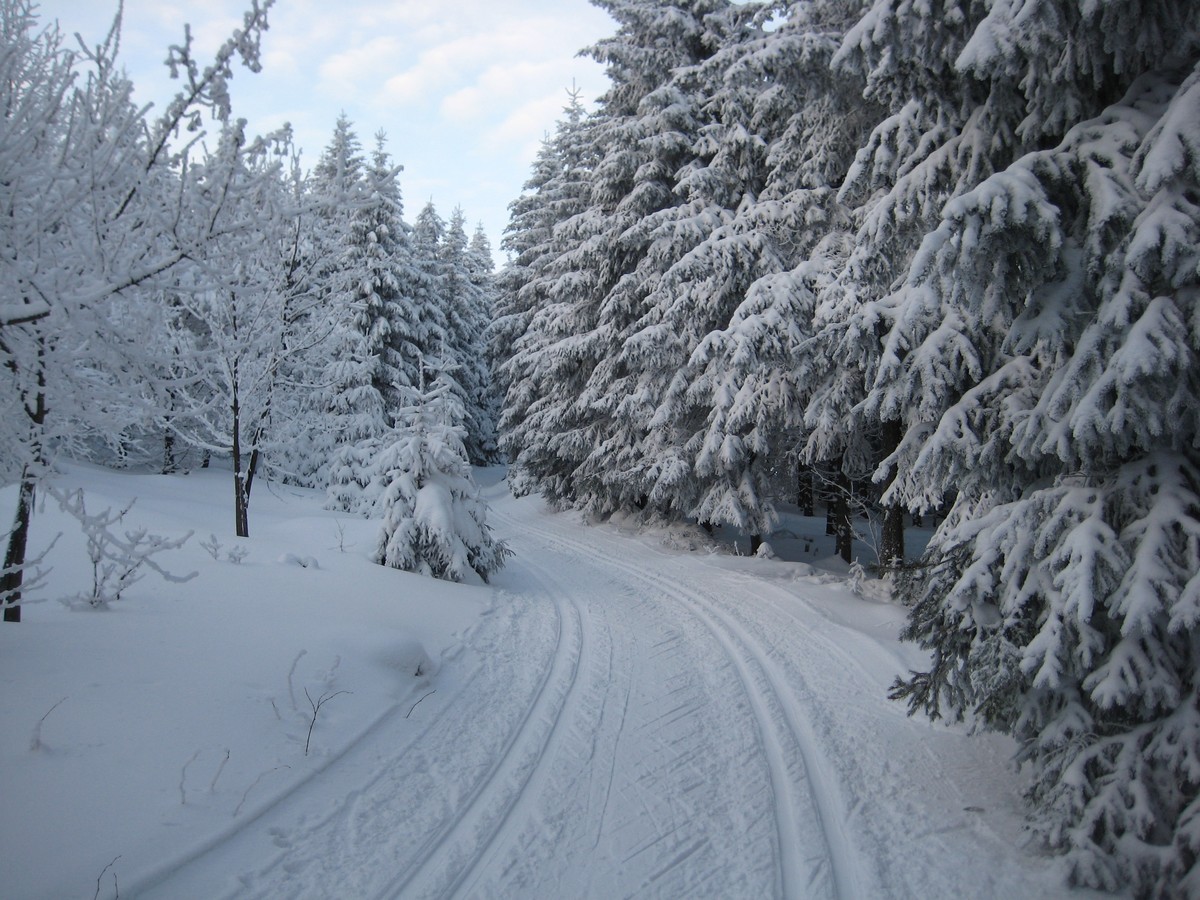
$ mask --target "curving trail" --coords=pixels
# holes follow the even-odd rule
[[[655,549],[649,541],[547,515],[535,501],[496,497],[494,523],[518,554],[499,580],[497,600],[439,676],[438,691],[409,720],[398,707],[318,776],[138,896],[285,897],[740,897],[833,898],[1054,895],[1058,879],[1013,847],[1011,776],[995,776],[1004,759],[988,744],[908,718],[883,696],[899,661],[894,650],[832,619],[803,595],[829,586],[769,580],[705,557]]]

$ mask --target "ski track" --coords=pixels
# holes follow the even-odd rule
[[[596,549],[525,523],[522,527],[535,533],[550,546],[589,553],[612,569],[653,587],[705,625],[737,668],[739,678],[753,709],[761,747],[769,763],[777,834],[778,894],[785,897],[811,896],[829,874],[833,896],[846,899],[865,896],[858,881],[856,864],[840,822],[845,818],[839,799],[829,790],[828,767],[823,764],[810,728],[806,727],[776,667],[743,629],[709,603],[704,603],[695,589],[681,589],[676,583]],[[811,856],[802,859],[802,852],[819,852],[816,863]]]
[[[834,898],[1046,895],[1045,882],[1008,874],[1004,861],[983,874],[945,862],[992,847],[1017,858],[977,814],[946,816],[946,809],[975,810],[942,775],[946,758],[926,746],[933,730],[903,720],[903,713],[878,701],[880,672],[894,669],[893,653],[826,616],[792,589],[689,557],[678,558],[606,528],[547,527],[543,512],[534,504],[507,504],[492,516],[507,527],[518,555],[509,568],[521,589],[500,592],[421,708],[425,723],[408,721],[401,704],[295,790],[195,853],[193,859],[153,885],[134,886],[139,896],[428,898],[432,897],[743,897]],[[933,806],[920,799],[921,790],[941,791]]]
[[[466,808],[459,813],[431,846],[424,847],[413,869],[386,885],[376,896],[382,898],[402,896],[452,896],[466,882],[519,807],[528,789],[544,771],[540,764],[560,731],[571,694],[575,691],[580,664],[584,656],[584,619],[572,599],[557,600],[553,591],[543,591],[558,613],[559,626],[554,656],[532,705],[493,770],[479,785]]]

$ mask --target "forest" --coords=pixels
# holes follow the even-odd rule
[[[614,19],[614,34],[585,51],[604,64],[612,85],[589,112],[576,92],[543,144],[501,244],[508,261],[494,273],[490,246],[457,209],[447,224],[429,204],[409,226],[383,135],[368,156],[343,118],[313,172],[301,172],[287,132],[251,139],[230,107],[227,83],[239,63],[256,69],[269,3],[257,4],[211,65],[194,60],[188,44],[171,49],[181,93],[156,120],[136,106],[115,58],[116,34],[92,53],[71,49],[26,0],[0,0],[5,120],[0,134],[2,473],[20,492],[0,586],[6,620],[19,619],[21,592],[38,573],[24,542],[38,489],[58,456],[171,469],[228,460],[236,534],[247,536],[256,476],[327,490],[330,504],[384,519],[377,562],[454,579],[496,571],[508,552],[488,529],[469,465],[507,460],[511,488],[600,519],[619,513],[769,534],[780,503],[823,508],[846,556],[854,529],[877,528],[877,568],[909,611],[905,637],[929,650],[929,668],[899,676],[892,694],[912,712],[1013,735],[1030,778],[1027,802],[1040,841],[1068,858],[1075,883],[1147,896],[1200,894],[1200,39],[1200,8],[1191,0],[805,0],[794,2],[591,0]],[[905,556],[904,526],[910,516],[937,516],[935,535],[920,557]]]

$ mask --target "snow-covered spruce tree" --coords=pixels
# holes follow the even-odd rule
[[[1144,6],[1041,4],[1035,16],[1013,18],[1007,5],[995,5],[959,61],[973,75],[1020,80],[1027,114],[1019,130],[1040,140],[1098,106],[1053,149],[1029,153],[946,206],[942,222],[925,240],[893,302],[896,311],[870,399],[878,415],[904,421],[891,496],[917,508],[957,490],[955,507],[930,544],[923,565],[900,582],[912,610],[906,635],[932,650],[931,668],[897,683],[895,695],[933,716],[976,717],[985,726],[1014,734],[1033,779],[1029,794],[1039,831],[1051,848],[1066,853],[1076,882],[1148,896],[1185,897],[1200,895],[1200,456],[1200,325],[1195,318],[1200,289],[1200,9],[1183,2]],[[1066,32],[1070,53],[1044,51]],[[1103,98],[1124,85],[1125,97],[1104,107]],[[1046,72],[1047,57],[1075,67]]]
[[[360,296],[360,308],[356,309],[355,325],[366,339],[366,350],[372,361],[371,382],[383,401],[385,419],[390,422],[394,409],[411,401],[411,390],[419,383],[412,380],[414,366],[404,356],[394,335],[402,332],[406,301],[401,292],[399,257],[408,252],[407,228],[402,219],[403,210],[398,181],[400,168],[392,163],[386,149],[386,136],[380,131],[370,162],[364,173],[361,205],[351,218],[350,244],[354,254],[345,259]]]
[[[774,243],[752,228],[740,229],[737,214],[755,203],[765,178],[765,143],[747,128],[754,87],[727,76],[731,57],[764,36],[755,17],[762,11],[755,5],[737,5],[708,14],[704,19],[710,53],[689,65],[677,67],[668,83],[645,98],[640,107],[640,123],[648,134],[666,134],[656,164],[670,173],[663,181],[672,188],[671,203],[648,213],[628,232],[644,241],[646,249],[631,277],[622,279],[613,293],[633,315],[619,333],[619,348],[598,364],[584,396],[595,410],[603,410],[612,422],[598,445],[580,467],[580,474],[601,484],[610,507],[645,505],[653,514],[680,517],[690,513],[699,500],[692,481],[675,479],[686,429],[655,415],[663,397],[696,346],[711,329],[724,326],[754,279],[781,267]]]
[[[459,400],[457,408],[462,415],[466,415],[466,394],[459,379],[458,362],[454,355],[455,344],[446,299],[449,268],[441,253],[446,236],[446,225],[432,200],[423,207],[413,224],[411,235],[413,276],[411,282],[414,288],[412,299],[421,314],[424,325],[424,338],[422,368],[418,384],[431,384],[440,380],[452,388]]]
[[[586,208],[590,191],[589,179],[596,150],[588,132],[592,120],[585,117],[577,92],[573,93],[553,136],[544,141],[523,195],[510,205],[510,221],[501,244],[511,258],[497,280],[497,297],[487,340],[493,382],[503,401],[498,422],[501,449],[511,463],[521,456],[527,434],[526,417],[541,401],[542,376],[537,366],[540,350],[550,339],[548,318],[539,318],[552,302],[550,265],[569,245],[561,230]],[[529,489],[515,468],[510,471],[510,486],[519,493]]]
[[[891,292],[925,235],[935,227],[945,202],[968,191],[1034,143],[1021,140],[1016,129],[1024,115],[1018,83],[1011,79],[982,79],[963,75],[957,61],[986,12],[986,4],[967,0],[946,0],[918,5],[902,0],[877,0],[848,33],[833,61],[835,72],[866,84],[865,98],[884,112],[860,150],[839,192],[839,200],[852,209],[856,235],[842,268],[820,293],[807,359],[813,364],[805,377],[813,392],[806,416],[806,462],[831,469],[839,481],[866,479],[894,446],[898,429],[895,419],[881,419],[862,403],[879,365],[882,337],[892,322]],[[885,512],[883,560],[903,556],[902,510],[894,505]],[[850,558],[849,523],[842,517],[842,554]],[[885,482],[896,473],[879,472]]]
[[[410,404],[420,375],[415,370],[416,356],[404,353],[403,342],[412,312],[402,292],[402,268],[409,249],[397,181],[399,169],[391,164],[380,133],[371,162],[352,187],[355,199],[334,285],[341,285],[341,297],[336,286],[329,296],[330,313],[350,318],[332,323],[342,348],[330,361],[329,374],[335,389],[327,403],[327,408],[339,421],[329,465],[329,503],[332,508],[363,512],[372,502],[362,492],[370,482],[376,441],[394,425],[395,410]]]
[[[385,432],[389,426],[385,400],[377,384],[381,360],[372,351],[369,337],[375,317],[368,315],[367,304],[374,290],[370,269],[374,263],[367,219],[369,212],[365,173],[366,161],[351,121],[342,113],[335,124],[334,131],[313,172],[311,186],[323,224],[322,240],[330,247],[323,266],[314,273],[322,306],[319,319],[328,332],[328,355],[316,380],[320,388],[311,395],[312,428],[320,445],[314,447],[316,470],[311,474],[316,485],[326,487],[330,506],[338,510],[360,509],[362,492],[369,480],[369,453],[355,448]]]
[[[496,300],[495,264],[489,239],[480,222],[472,235],[466,254],[466,269],[477,299],[474,352],[483,363],[483,384],[477,401],[479,408],[479,432],[476,439],[479,449],[479,463],[487,465],[503,461],[498,442],[497,423],[499,418],[501,397],[494,381],[489,355],[489,330]]]
[[[491,317],[491,299],[479,278],[480,272],[473,273],[464,213],[460,207],[454,210],[438,251],[444,267],[442,271],[442,295],[447,324],[448,357],[456,362],[455,379],[462,388],[464,411],[464,442],[470,462],[480,465],[490,462],[489,445],[494,446],[494,422],[491,417],[488,398],[489,378],[484,349],[484,334]]]
[[[775,487],[799,438],[806,383],[803,349],[812,315],[814,281],[837,257],[838,241],[830,237],[849,225],[830,185],[840,183],[873,107],[863,103],[853,79],[833,76],[828,64],[848,23],[850,3],[794,4],[786,20],[769,29],[750,29],[698,68],[708,120],[697,146],[697,158],[680,187],[712,223],[696,246],[665,274],[658,289],[660,320],[626,343],[648,356],[660,345],[673,348],[677,358],[655,416],[648,447],[660,446],[651,505],[679,510],[703,521],[732,523],[754,535],[766,532],[773,515]]]
[[[521,363],[531,375],[519,387],[526,410],[518,433],[505,432],[521,450],[513,462],[518,485],[536,488],[552,501],[570,502],[600,514],[645,503],[647,488],[634,466],[652,406],[642,418],[631,412],[617,416],[617,403],[638,399],[637,377],[619,357],[621,347],[644,314],[646,298],[665,269],[685,250],[668,235],[655,235],[650,217],[681,202],[675,191],[679,171],[690,161],[698,126],[695,102],[670,85],[672,70],[711,57],[721,45],[726,25],[744,15],[722,0],[668,4],[648,2],[598,3],[619,22],[617,34],[593,47],[592,54],[607,65],[613,84],[586,130],[595,147],[590,192],[585,210],[555,228],[554,237],[560,250],[546,268],[548,302],[534,319],[527,334],[532,351]]]
[[[442,378],[413,405],[400,411],[396,428],[381,444],[375,464],[379,512],[384,516],[375,558],[379,564],[461,583],[472,571],[484,581],[501,568],[510,552],[503,542],[494,538],[486,521],[487,507],[472,477],[463,442],[462,412],[454,385]]]
[[[191,175],[168,145],[182,123],[198,125],[206,109],[223,121],[229,117],[227,82],[238,57],[251,69],[258,68],[258,45],[270,3],[254,4],[241,31],[222,46],[213,65],[201,70],[191,55],[190,41],[171,49],[168,62],[186,83],[158,120],[148,124],[115,60],[120,24],[118,19],[107,39],[87,50],[67,51],[58,28],[41,28],[34,5],[24,0],[0,1],[0,76],[4,122],[0,144],[0,201],[6,225],[1,231],[3,298],[0,307],[0,370],[6,383],[2,438],[5,477],[19,480],[17,510],[0,577],[0,597],[6,621],[19,621],[22,575],[37,483],[55,446],[88,431],[81,424],[90,421],[106,437],[128,424],[129,398],[140,398],[136,383],[153,379],[160,366],[143,364],[155,345],[142,339],[133,295],[139,287],[152,292],[204,239],[215,200],[192,195]],[[117,387],[120,401],[95,393]]]

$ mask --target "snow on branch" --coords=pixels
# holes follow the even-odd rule
[[[116,513],[110,507],[97,514],[88,513],[82,489],[67,493],[51,488],[50,492],[58,501],[61,508],[79,521],[87,542],[87,550],[92,566],[92,583],[90,592],[69,599],[69,604],[78,601],[91,608],[105,608],[112,602],[119,601],[125,590],[144,577],[143,567],[150,568],[170,583],[183,583],[197,577],[198,571],[180,576],[169,571],[153,558],[160,553],[180,548],[191,538],[192,532],[174,539],[150,533],[145,529],[127,530],[119,535],[113,528],[122,523],[136,501],[132,501]]]

